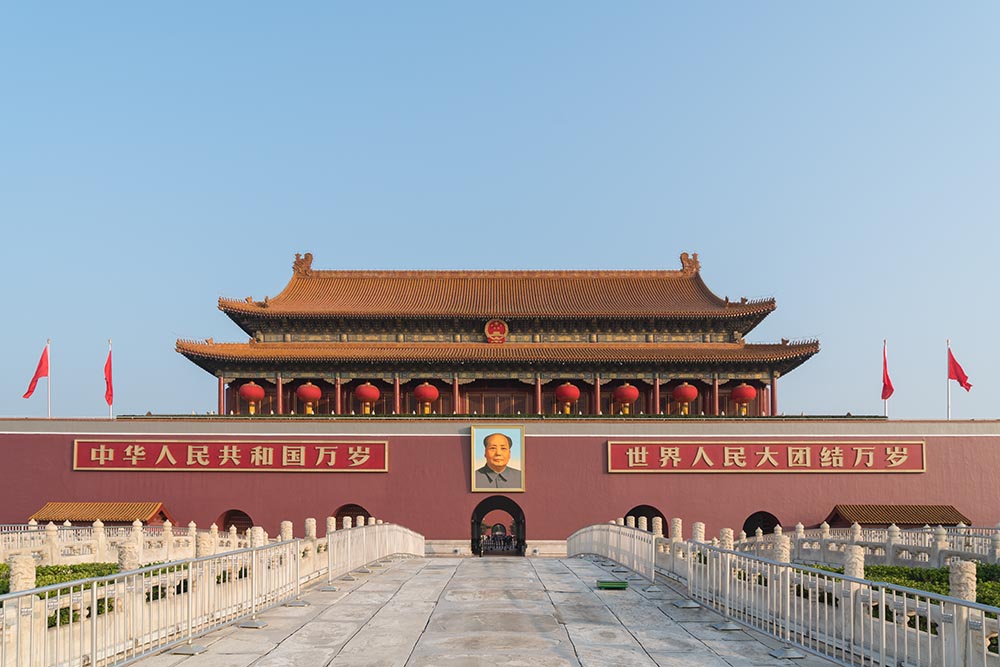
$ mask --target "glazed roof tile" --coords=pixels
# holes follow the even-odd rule
[[[48,502],[28,518],[41,522],[85,521],[90,522],[98,520],[105,522],[131,522],[137,520],[147,522],[161,511],[169,517],[161,502]]]
[[[219,298],[219,308],[231,316],[322,318],[339,317],[362,318],[437,317],[560,318],[623,318],[646,317],[671,318],[733,318],[765,315],[775,309],[775,299],[729,301],[713,294],[700,278],[697,254],[690,259],[685,252],[681,259],[684,269],[669,271],[358,271],[312,270],[310,254],[296,259],[292,279],[278,296],[261,300]]]
[[[971,520],[959,512],[955,507],[948,505],[880,505],[876,504],[846,505],[839,504],[834,506],[828,520],[831,524],[838,518],[844,521],[861,525],[956,525],[960,523],[971,525]]]
[[[577,344],[515,343],[496,344],[476,343],[226,343],[177,340],[176,351],[190,358],[209,358],[221,361],[249,361],[384,362],[407,361],[460,362],[646,362],[775,362],[807,357],[819,351],[818,341],[771,344],[712,343],[687,344],[665,343],[581,343]]]

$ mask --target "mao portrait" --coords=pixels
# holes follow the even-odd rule
[[[524,491],[524,427],[492,426],[471,426],[472,492],[489,492],[497,490],[520,492]]]

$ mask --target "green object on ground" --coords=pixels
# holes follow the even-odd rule
[[[615,590],[628,588],[628,582],[623,580],[597,580],[597,589],[611,589]]]

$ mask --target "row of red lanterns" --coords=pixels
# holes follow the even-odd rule
[[[377,387],[367,382],[354,388],[354,395],[362,404],[363,414],[370,414],[373,404],[379,400],[381,393]],[[613,400],[622,406],[622,412],[628,415],[630,407],[639,397],[639,389],[626,382],[613,390]],[[580,399],[580,389],[571,383],[567,382],[556,387],[555,394],[556,401],[561,404],[565,413],[569,414],[571,404]],[[430,412],[431,404],[439,398],[439,390],[433,385],[425,382],[414,389],[413,394],[425,414]],[[685,382],[673,388],[671,395],[673,400],[682,405],[682,414],[687,414],[688,405],[698,398],[698,388]],[[306,414],[313,414],[313,404],[319,401],[322,395],[322,389],[309,381],[296,388],[296,396],[306,404]],[[255,414],[255,404],[264,398],[265,394],[264,388],[251,381],[239,387],[239,396],[249,402],[249,414]],[[747,404],[756,399],[757,391],[753,386],[742,383],[731,390],[731,398],[741,409],[741,413],[745,414]]]
[[[378,401],[381,395],[380,389],[369,382],[354,388],[354,395],[362,404],[363,414],[370,414],[374,403]],[[318,402],[322,396],[322,389],[310,382],[306,382],[298,387],[295,392],[298,399],[306,404],[306,414],[314,414],[313,404]],[[239,396],[249,402],[249,414],[255,414],[256,403],[263,399],[265,395],[265,389],[251,380],[239,387]],[[437,388],[426,382],[414,389],[414,396],[421,405],[423,411],[430,413],[430,404],[438,399],[439,393]]]
[[[699,394],[697,387],[685,382],[672,389],[671,395],[674,401],[681,405],[682,414],[687,414],[689,404],[697,399]],[[635,387],[626,382],[613,390],[613,400],[622,406],[622,412],[628,415],[630,407],[639,397],[639,390]],[[567,381],[555,389],[556,401],[562,405],[564,413],[569,413],[571,404],[580,398],[580,389]],[[731,397],[745,415],[746,405],[755,399],[757,392],[755,387],[742,383],[731,391]]]

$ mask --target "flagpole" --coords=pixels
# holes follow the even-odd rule
[[[947,420],[951,420],[951,413],[950,378],[946,374],[947,392]],[[947,348],[950,355],[950,339],[946,339]]]
[[[50,344],[51,340],[47,338],[46,349],[46,354],[48,361],[48,366],[49,366],[46,378],[47,382],[47,418],[51,420],[51,367]]]
[[[884,369],[885,371],[887,360],[887,339],[884,339],[883,342]],[[884,416],[887,420],[888,416],[888,398],[883,399],[884,409]]]
[[[109,420],[113,420],[113,395],[112,400],[109,404]],[[111,358],[112,348],[112,341],[109,337],[108,341],[109,345],[109,362]]]

